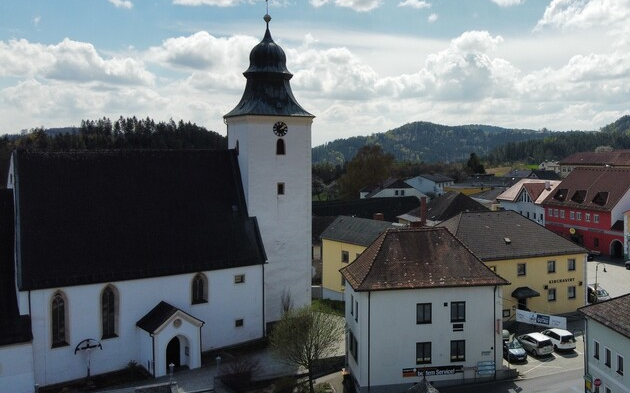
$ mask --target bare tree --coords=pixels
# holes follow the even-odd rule
[[[282,293],[281,296],[281,303],[283,314],[285,314],[290,311],[293,307],[293,303],[290,290],[287,288],[285,288]]]
[[[313,378],[313,366],[316,361],[332,356],[336,353],[339,343],[343,339],[345,330],[343,319],[335,315],[313,310],[309,305],[302,308],[291,310],[284,314],[281,320],[276,323],[270,335],[270,345],[273,352],[277,357],[290,364],[303,367],[308,370],[308,376],[309,392],[314,393]]]

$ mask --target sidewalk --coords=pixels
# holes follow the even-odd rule
[[[219,381],[214,378],[217,374],[218,367],[214,361],[213,364],[209,364],[197,369],[176,371],[172,377],[172,382],[177,385],[177,393],[200,393],[205,392],[228,393],[233,393]],[[270,353],[266,350],[259,350],[248,354],[240,356],[239,358],[249,359],[258,362],[258,371],[255,376],[255,380],[266,380],[284,376],[295,375],[301,372],[296,367],[285,364],[272,357]],[[168,384],[171,380],[170,376],[165,376],[156,379],[137,382],[138,383],[98,390],[101,393],[135,393],[136,388],[144,386]],[[343,388],[341,370],[339,370],[315,379],[315,383],[318,384],[327,382],[331,385],[335,393],[343,393]],[[225,366],[226,362],[222,363],[221,367]]]

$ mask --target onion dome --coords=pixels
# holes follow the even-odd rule
[[[224,116],[224,118],[247,115],[284,116],[315,117],[300,106],[293,95],[289,82],[293,75],[289,71],[286,66],[286,55],[282,48],[273,41],[269,28],[270,16],[266,14],[264,18],[267,26],[263,40],[250,51],[250,66],[243,74],[247,80],[245,90],[239,103],[234,109]]]

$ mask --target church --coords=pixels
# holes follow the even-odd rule
[[[202,352],[242,344],[265,337],[269,324],[280,319],[284,309],[310,304],[311,295],[311,127],[314,117],[300,106],[292,93],[284,50],[273,41],[269,29],[270,17],[265,15],[266,29],[263,40],[250,51],[250,67],[244,72],[246,87],[239,104],[223,117],[227,126],[228,150],[133,150],[52,152],[19,150],[12,153],[7,188],[0,191],[0,393],[31,393],[36,385],[43,387],[119,370],[131,363],[139,364],[155,377],[166,375],[170,365],[200,368]]]

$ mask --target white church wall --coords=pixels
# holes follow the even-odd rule
[[[35,383],[33,371],[33,352],[31,343],[10,345],[0,347],[0,382],[0,393],[32,393],[34,388]]]
[[[260,116],[229,117],[228,133],[229,145],[232,149],[238,140],[239,150],[239,160],[249,215],[257,217],[269,264],[265,266],[266,321],[272,321],[280,319],[282,312],[282,295],[286,290],[290,295],[294,308],[310,304],[311,296],[311,196],[311,118],[301,117],[296,118]],[[282,120],[288,125],[288,133],[283,137],[286,147],[286,155],[276,155],[276,145],[278,138],[273,133],[273,123]],[[277,195],[277,183],[285,183],[285,195]]]
[[[233,345],[263,337],[264,326],[262,312],[262,266],[247,267],[205,272],[208,279],[208,302],[191,306],[191,284],[195,273],[113,283],[119,294],[118,337],[102,339],[100,307],[101,292],[107,284],[86,285],[62,288],[67,300],[66,308],[68,315],[68,346],[51,349],[51,299],[57,289],[38,290],[30,292],[30,300],[34,339],[33,344],[36,382],[43,386],[86,376],[86,363],[82,355],[73,353],[77,344],[87,338],[100,340],[103,350],[92,350],[91,375],[123,369],[132,360],[146,367],[147,355],[140,351],[136,323],[160,302],[164,301],[207,323],[202,328],[202,351]],[[245,284],[235,284],[234,275],[245,275]],[[20,304],[28,303],[28,293],[20,293]],[[236,328],[234,320],[241,318],[245,320],[244,326]]]

